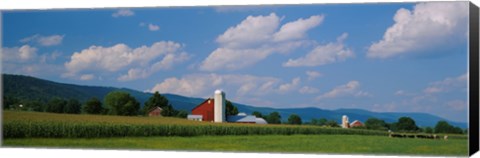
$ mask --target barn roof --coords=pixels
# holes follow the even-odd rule
[[[356,120],[354,121],[351,123],[350,122],[350,126],[355,125],[353,124],[360,123],[362,126],[363,124],[361,121],[357,120]]]
[[[148,111],[150,112],[157,109],[164,110],[158,106],[156,106],[152,108]]]
[[[207,99],[201,103],[199,104],[190,111],[193,111],[197,108],[204,104],[206,102],[210,100],[214,101],[213,100],[215,99],[211,98],[209,98]]]
[[[230,115],[232,116],[227,116],[227,121],[230,122],[256,122],[256,117],[252,115],[243,116],[235,115]]]
[[[256,118],[255,120],[256,124],[268,124],[267,121],[262,118]]]

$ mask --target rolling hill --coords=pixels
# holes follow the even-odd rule
[[[116,90],[124,91],[129,93],[137,99],[142,105],[152,94],[124,88],[93,86],[86,86],[80,85],[59,83],[27,76],[17,75],[3,74],[3,94],[6,96],[13,96],[20,99],[34,99],[46,102],[53,97],[68,98],[74,98],[83,102],[92,97],[96,97],[101,100],[110,92]],[[279,112],[283,121],[286,121],[289,115],[293,114],[297,114],[301,116],[302,120],[308,121],[314,118],[320,118],[333,119],[339,122],[342,115],[348,115],[352,122],[354,120],[366,121],[369,117],[374,117],[385,120],[387,122],[393,122],[397,121],[399,117],[407,116],[413,118],[419,126],[429,126],[433,127],[439,120],[446,120],[453,125],[463,128],[467,128],[467,123],[449,121],[446,119],[427,113],[412,113],[390,112],[375,112],[359,109],[345,109],[329,110],[311,107],[303,108],[281,108],[260,107],[252,105],[248,105],[237,103],[232,103],[238,108],[240,112],[244,112],[250,114],[254,111],[258,111],[264,114],[268,114],[275,111]],[[204,98],[197,98],[189,97],[173,94],[163,94],[175,108],[180,110],[191,111],[195,106],[204,101]]]

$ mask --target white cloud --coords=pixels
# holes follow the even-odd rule
[[[310,94],[317,93],[319,90],[317,88],[306,86],[305,86],[299,89],[299,91],[300,93],[305,94]]]
[[[441,81],[438,81],[430,83],[428,87],[424,89],[424,91],[423,92],[427,94],[432,94],[436,93],[447,92],[455,89],[462,88],[466,88],[467,84],[468,77],[468,73],[466,73],[454,78],[452,78],[448,77]]]
[[[80,80],[90,80],[94,79],[95,75],[91,74],[83,74],[85,75],[81,75]]]
[[[238,95],[260,95],[263,93],[273,90],[274,86],[278,84],[279,80],[275,78],[269,77],[260,77],[249,75],[224,75],[212,73],[210,74],[192,74],[181,77],[183,78],[178,78],[174,77],[165,79],[164,81],[156,85],[150,90],[151,92],[158,91],[162,93],[171,93],[184,95],[189,96],[203,97],[211,95],[215,89],[222,89],[228,93],[235,93]]]
[[[312,80],[318,77],[320,77],[324,75],[319,72],[315,71],[306,71],[306,75],[308,76],[308,80]]]
[[[210,73],[208,74],[191,74],[180,77],[182,78],[173,77],[164,79],[162,82],[157,84],[148,91],[153,92],[158,91],[161,93],[171,93],[197,97],[211,97],[211,95],[215,89],[222,89],[229,95],[234,96],[237,98],[264,96],[270,94],[284,94],[288,92],[291,92],[297,89],[300,83],[300,78],[295,78],[289,83],[282,83],[280,79],[272,77],[247,75],[245,74],[222,74]]]
[[[279,90],[280,93],[285,93],[293,90],[297,88],[300,83],[300,78],[298,77],[296,78],[294,78],[291,83],[288,83],[280,85],[278,90]]]
[[[363,97],[370,96],[372,95],[367,92],[361,91],[359,90],[360,84],[358,81],[352,80],[351,82],[350,80],[347,84],[338,86],[332,89],[332,90],[317,97],[316,99],[319,100],[327,98],[334,98],[344,96],[348,96]]]
[[[120,81],[127,81],[145,78],[149,77],[149,76],[155,72],[162,70],[167,70],[171,68],[174,64],[183,62],[189,59],[191,57],[186,53],[181,52],[183,53],[177,54],[167,54],[162,60],[155,63],[150,66],[145,67],[141,68],[132,68],[128,70],[128,73],[117,78]]]
[[[468,107],[466,102],[463,100],[454,100],[447,102],[447,107],[448,107],[456,111],[462,111],[466,109],[468,108],[466,107]]]
[[[249,16],[239,24],[234,27],[228,28],[222,35],[218,36],[217,41],[222,47],[233,48],[241,48],[250,47],[250,46],[265,42],[270,40],[277,29],[279,27],[280,19],[275,13],[271,13],[270,15],[266,16]]]
[[[124,44],[117,44],[110,47],[92,46],[79,52],[75,52],[70,58],[70,61],[65,62],[65,67],[68,71],[62,76],[67,77],[73,77],[82,72],[116,72],[128,69],[128,73],[118,78],[119,80],[124,81],[147,77],[154,72],[171,68],[174,64],[182,62],[188,59],[189,55],[184,52],[181,52],[182,46],[181,44],[169,41],[162,41],[154,43],[150,46],[142,46],[135,48],[131,48]],[[145,70],[145,73],[138,73]],[[137,76],[131,76],[133,75],[139,75]]]
[[[28,45],[24,45],[20,47],[7,48],[9,47],[2,48],[2,53],[0,54],[3,62],[8,61],[6,62],[21,63],[28,62],[35,58],[37,55],[38,48],[32,47]]]
[[[121,9],[116,12],[112,14],[112,17],[118,18],[119,17],[124,17],[133,16],[135,13],[132,11],[128,9]]]
[[[296,21],[285,24],[279,30],[281,18],[274,13],[272,13],[266,16],[249,16],[236,26],[228,28],[225,32],[217,37],[216,42],[221,46],[216,49],[200,64],[199,69],[204,71],[227,70],[232,70],[244,68],[263,60],[275,52],[280,53],[287,53],[299,47],[310,44],[310,41],[304,40],[306,31],[307,31],[320,24],[323,19],[323,16],[312,16],[307,19],[300,19]]]
[[[42,46],[52,46],[61,44],[65,35],[58,35],[44,36],[37,34],[21,39],[20,42],[24,43],[31,42],[35,42]]]
[[[335,43],[329,43],[325,45],[320,45],[315,48],[305,56],[295,59],[290,59],[282,65],[285,67],[289,67],[310,66],[318,66],[333,63],[338,61],[342,61],[348,58],[354,57],[355,56],[353,52],[348,48],[344,46],[343,42],[347,37],[348,35],[346,32],[337,38],[337,42]]]
[[[55,53],[48,53],[38,54],[38,49],[29,45],[24,45],[20,47],[11,47],[13,48],[6,47],[2,48],[0,55],[2,63],[2,72],[7,73],[22,74],[40,76],[48,76],[54,74],[58,74],[59,71],[62,71],[60,66],[50,64],[50,62],[55,60],[58,55],[54,52]]]
[[[148,27],[150,31],[155,31],[159,30],[160,27],[158,25],[150,24],[149,23]]]
[[[416,5],[412,11],[402,8],[398,10],[394,17],[395,23],[386,30],[382,40],[374,43],[369,47],[367,56],[373,58],[386,58],[404,54],[412,53],[427,49],[433,49],[441,45],[448,45],[457,41],[462,41],[466,40],[468,21],[468,2],[429,2],[425,3],[421,3]]]
[[[275,42],[282,41],[293,40],[305,38],[306,34],[307,31],[319,25],[323,21],[324,17],[323,15],[314,15],[307,19],[303,19],[303,18],[299,19],[296,21],[287,23],[282,26],[279,31],[274,34],[273,37]]]

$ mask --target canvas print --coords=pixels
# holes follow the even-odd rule
[[[462,156],[468,155],[468,2],[450,2],[272,5],[115,8],[38,10],[2,10],[2,73],[3,83],[2,122],[3,146],[29,148],[66,148],[182,151],[206,151],[229,152],[394,155]]]

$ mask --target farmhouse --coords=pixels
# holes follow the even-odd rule
[[[248,115],[244,113],[240,113],[236,115],[232,115],[226,116],[225,99],[225,93],[217,89],[214,94],[214,98],[209,98],[192,109],[191,115],[187,115],[187,119],[192,120],[198,121],[221,122],[245,123],[268,124],[264,119],[256,117],[252,115]]]
[[[163,109],[157,106],[149,110],[148,115],[151,116],[162,116],[161,113],[163,110]]]

